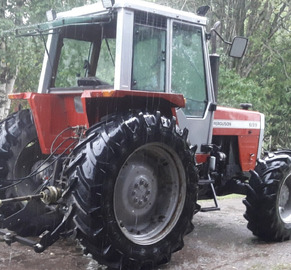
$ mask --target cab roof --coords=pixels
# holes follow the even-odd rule
[[[207,19],[206,17],[199,16],[193,13],[182,11],[165,6],[160,5],[150,2],[143,1],[137,0],[116,0],[114,5],[113,5],[112,9],[107,9],[103,7],[102,2],[100,2],[93,4],[75,8],[71,10],[64,12],[58,13],[56,19],[60,19],[64,18],[85,16],[103,13],[108,13],[122,8],[125,9],[141,11],[155,14],[171,18],[188,22],[196,23],[206,25]]]
[[[149,2],[137,0],[116,0],[114,5],[110,8],[105,8],[101,1],[90,5],[74,8],[68,11],[57,13],[50,21],[34,25],[30,25],[16,29],[16,34],[20,36],[25,36],[38,35],[44,32],[70,25],[78,25],[104,22],[109,21],[115,11],[122,9],[145,12],[162,16],[186,22],[195,23],[202,25],[206,25],[207,21],[207,17],[199,16],[193,13],[178,10],[168,7]]]

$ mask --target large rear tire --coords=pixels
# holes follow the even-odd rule
[[[193,226],[191,222],[195,209],[197,197],[197,184],[198,180],[194,160],[194,153],[187,144],[187,131],[183,132],[176,127],[175,119],[169,120],[160,115],[138,114],[129,114],[122,117],[116,117],[104,125],[100,125],[88,135],[88,139],[75,149],[76,158],[71,161],[68,169],[71,186],[71,202],[75,207],[75,215],[73,219],[73,226],[77,233],[77,237],[86,249],[97,261],[114,269],[149,269],[169,261],[172,253],[183,248],[183,236],[192,230]]]
[[[42,172],[31,177],[26,177],[31,173],[35,171],[39,165],[43,162],[46,157],[42,154],[39,143],[32,115],[30,110],[21,110],[9,116],[5,120],[1,122],[0,129],[0,178],[5,180],[6,184],[11,182],[11,187],[2,188],[0,195],[2,199],[20,196],[31,195],[35,194],[39,192],[39,188],[47,177],[46,174],[50,174],[50,168],[42,170]],[[8,229],[12,230],[19,234],[24,236],[31,235],[37,235],[55,223],[57,219],[45,205],[39,201],[31,201],[28,206],[26,202],[5,204],[0,207],[1,220],[6,219],[17,212],[21,211],[26,207],[25,211],[19,217],[16,222],[6,222]],[[17,180],[22,178],[22,182]]]
[[[244,202],[246,209],[245,217],[248,221],[248,228],[252,231],[254,235],[266,241],[280,241],[289,240],[291,235],[291,158],[287,155],[279,154],[259,162],[249,181],[250,187],[246,198]]]

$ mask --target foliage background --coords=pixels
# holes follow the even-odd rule
[[[240,61],[230,59],[227,55],[227,47],[219,41],[217,52],[221,57],[218,104],[239,108],[239,103],[253,103],[253,110],[258,110],[266,115],[266,148],[291,148],[291,129],[290,125],[291,107],[291,34],[291,2],[286,0],[175,0],[147,0],[186,11],[195,12],[199,6],[210,5],[210,10],[207,15],[209,19],[209,29],[216,21],[221,20],[220,31],[226,40],[230,40],[235,36],[246,36],[250,39],[246,56]],[[43,54],[43,40],[39,38],[32,38],[20,39],[5,35],[0,37],[0,107],[4,107],[7,102],[6,96],[8,92],[33,91],[37,89]],[[50,9],[54,9],[58,12],[97,1],[91,0],[1,0],[0,7],[0,31],[10,29],[19,26],[45,21],[45,12]]]

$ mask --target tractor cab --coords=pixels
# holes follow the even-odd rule
[[[189,139],[192,145],[198,145],[197,154],[202,153],[201,145],[211,143],[213,114],[216,109],[215,91],[212,74],[216,77],[218,72],[210,63],[207,42],[211,35],[205,31],[206,17],[165,7],[147,2],[132,0],[118,0],[114,2],[110,1],[105,1],[59,13],[51,11],[47,12],[48,22],[35,26],[28,30],[28,34],[48,35],[43,65],[38,90],[39,94],[52,94],[64,98],[71,94],[74,100],[67,118],[74,119],[80,118],[79,114],[83,114],[81,123],[74,120],[73,124],[82,124],[89,127],[115,111],[122,111],[132,109],[154,112],[159,111],[168,117],[173,115],[178,119],[179,127],[189,129]],[[230,51],[233,56],[240,57],[246,46],[245,40],[237,40],[229,45],[233,45]],[[103,102],[100,97],[109,96],[108,90],[112,90],[110,96],[118,96],[114,102]],[[93,97],[85,91],[95,91],[94,95],[98,100],[83,101],[85,96]],[[42,149],[47,149],[52,141],[52,137]],[[46,127],[38,127],[39,133]],[[59,131],[66,124],[60,124]],[[39,112],[41,118],[43,113]]]
[[[206,18],[201,16],[160,6],[152,3],[137,1],[117,1],[114,5],[110,5],[106,8],[100,3],[57,14],[49,13],[51,21],[40,26],[48,36],[42,73],[38,89],[38,93],[81,93],[87,90],[103,90],[110,89],[118,91],[123,90],[184,95],[185,104],[178,104],[175,113],[181,128],[187,127],[190,131],[190,142],[199,145],[211,142],[211,125],[215,103],[207,45],[207,34],[205,30]],[[163,107],[157,109],[163,112]]]

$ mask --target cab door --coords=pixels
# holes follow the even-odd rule
[[[170,74],[170,92],[175,93],[180,93],[184,95],[186,103],[186,107],[177,109],[177,116],[179,125],[182,129],[186,127],[189,131],[189,138],[192,145],[198,144],[198,153],[201,152],[201,144],[206,144],[211,142],[212,132],[212,124],[214,105],[214,97],[211,90],[212,86],[210,78],[210,69],[206,50],[205,34],[203,28],[198,25],[183,23],[176,21],[172,21],[171,27],[170,44],[171,44],[170,65],[171,69]]]

